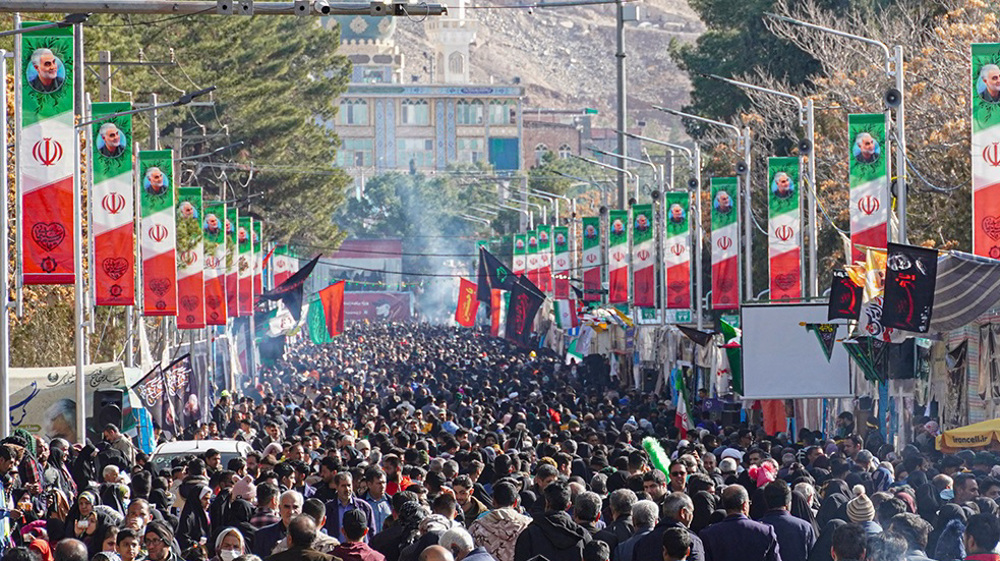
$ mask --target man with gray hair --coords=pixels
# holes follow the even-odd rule
[[[692,542],[690,555],[686,558],[690,561],[706,561],[705,552],[702,540],[689,527],[693,519],[694,507],[691,498],[682,492],[674,492],[665,496],[660,508],[660,519],[652,531],[641,539],[634,548],[632,559],[619,559],[615,561],[662,561],[662,547],[663,533],[669,528],[683,528],[689,533]]]
[[[604,541],[612,552],[618,545],[631,537],[634,532],[634,527],[632,519],[632,507],[638,500],[636,494],[630,489],[624,488],[613,491],[609,497],[609,505],[613,522],[593,536],[597,540]]]
[[[271,555],[278,542],[285,539],[288,533],[288,526],[292,519],[302,514],[304,498],[298,491],[288,490],[281,494],[279,500],[279,521],[275,523],[261,528],[255,532],[251,552],[263,558]]]
[[[447,549],[453,554],[455,561],[496,561],[494,557],[483,547],[476,547],[473,538],[470,533],[463,528],[459,527],[455,527],[446,531],[439,539],[439,545]]]
[[[867,132],[862,132],[857,135],[855,139],[855,146],[856,150],[855,159],[860,163],[870,163],[875,162],[878,158],[877,144],[873,136]]]
[[[980,95],[982,100],[993,103],[1000,101],[1000,66],[993,64],[986,64],[980,69],[979,78],[984,83],[984,88]]]
[[[635,529],[634,534],[629,538],[621,543],[612,551],[611,561],[632,561],[635,548],[641,539],[653,531],[659,519],[659,506],[651,500],[642,500],[635,503],[632,507],[632,519]]]
[[[586,491],[579,494],[573,501],[573,517],[574,521],[586,530],[593,539],[600,531],[597,524],[600,516],[603,505],[603,501],[599,495],[590,491]]]
[[[99,128],[99,135],[104,144],[99,148],[99,152],[104,156],[113,158],[121,156],[124,152],[124,145],[122,142],[122,136],[120,131],[114,123],[106,122]]]
[[[61,61],[56,57],[51,49],[45,48],[38,48],[32,53],[31,60],[31,64],[35,68],[37,75],[30,80],[29,84],[32,89],[41,93],[49,93],[57,91],[62,85],[65,79],[58,76]]]

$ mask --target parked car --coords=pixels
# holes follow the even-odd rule
[[[190,440],[188,441],[177,441],[160,444],[153,452],[150,459],[156,472],[164,469],[169,470],[172,459],[179,457],[204,454],[207,450],[212,449],[219,451],[221,460],[219,465],[226,466],[229,460],[236,457],[246,458],[248,454],[252,451],[252,447],[244,441],[230,440]]]

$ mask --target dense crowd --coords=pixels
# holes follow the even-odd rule
[[[104,427],[102,443],[80,447],[56,438],[50,442],[20,430],[0,443],[2,561],[203,561],[543,561],[925,561],[998,561],[1000,459],[987,452],[934,453],[932,420],[899,454],[876,438],[858,436],[852,413],[842,413],[830,438],[812,431],[769,436],[752,425],[724,425],[707,414],[695,414],[697,427],[681,438],[668,397],[631,390],[610,376],[606,358],[594,356],[567,367],[561,357],[516,349],[475,331],[420,325],[353,325],[331,345],[297,344],[242,393],[220,392],[209,423],[190,425],[179,438],[206,440],[203,455],[176,457],[168,465],[156,465],[113,426]],[[241,439],[254,449],[249,455],[224,458],[211,442]]]

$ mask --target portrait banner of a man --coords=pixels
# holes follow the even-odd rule
[[[972,199],[972,227],[973,253],[1000,260],[1000,43],[971,44],[971,79],[972,83],[971,102],[972,120],[971,129]]]
[[[770,157],[768,161],[768,246],[770,290],[770,300],[775,301],[795,301],[802,297],[801,270],[801,249],[800,160],[796,157]]]
[[[101,306],[118,306],[135,305],[135,257],[134,253],[135,233],[134,221],[135,193],[133,185],[132,149],[131,145],[132,121],[131,115],[116,115],[131,110],[130,103],[94,103],[91,107],[91,115],[95,122],[91,124],[91,195],[89,199],[93,224],[95,303]]]
[[[890,202],[887,164],[889,154],[882,153],[886,137],[886,116],[882,113],[849,115],[848,134],[850,142],[849,170],[851,235],[853,248],[851,262],[864,259],[864,253],[858,246],[886,248]]]

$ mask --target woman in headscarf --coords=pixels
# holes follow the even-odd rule
[[[936,485],[932,482],[928,482],[916,488],[916,497],[917,513],[928,522],[933,524],[936,519],[938,510],[944,501],[940,495],[940,491]]]
[[[102,541],[108,526],[113,525],[111,521],[105,513],[95,510],[90,511],[86,517],[80,517],[74,526],[72,536],[76,539],[82,542],[87,546],[90,558],[102,550]],[[82,525],[86,522],[86,526]]]
[[[793,491],[791,501],[790,514],[809,523],[813,528],[814,535],[818,535],[820,529],[816,519],[815,515],[809,505],[806,496],[799,491]]]
[[[235,528],[243,537],[247,543],[252,543],[255,536],[256,528],[250,523],[254,510],[253,504],[241,498],[233,501],[228,510],[224,522],[225,527],[229,529]],[[215,539],[219,538],[216,535]]]
[[[838,519],[846,521],[846,506],[849,499],[847,485],[843,480],[837,479],[832,479],[827,481],[823,488],[823,499],[819,510],[816,516],[817,523],[822,527],[826,527],[827,523],[834,519]]]
[[[48,537],[53,543],[55,543],[67,536],[67,520],[70,510],[70,506],[66,496],[63,492],[57,489],[53,489],[46,514],[45,527]]]
[[[192,546],[197,544],[203,539],[207,539],[210,533],[210,524],[208,516],[208,510],[212,494],[209,487],[202,485],[192,486],[185,498],[185,504],[180,516],[175,537],[182,551],[186,551]]]
[[[210,561],[232,561],[246,553],[246,539],[242,532],[236,528],[232,527],[227,527],[221,530],[214,543],[215,554]]]
[[[833,539],[833,535],[838,528],[847,524],[844,520],[834,519],[826,523],[818,536],[817,540],[810,553],[807,561],[833,561],[831,552]]]
[[[55,487],[68,496],[76,495],[77,488],[75,483],[65,462],[65,451],[60,447],[56,446],[52,446],[49,453],[48,464],[43,473],[44,488],[50,488]]]
[[[933,531],[929,534],[927,550],[929,556],[940,561],[951,561],[957,559],[965,559],[963,536],[968,515],[964,507],[951,503],[945,503],[939,510]]]
[[[78,489],[85,489],[91,486],[92,483],[96,482],[98,473],[96,460],[97,448],[88,443],[77,455],[70,473]]]
[[[53,561],[53,556],[49,541],[37,538],[28,543],[28,548],[36,553],[40,559],[40,561]]]
[[[65,537],[72,537],[86,529],[87,525],[87,519],[94,510],[94,506],[100,504],[96,494],[91,491],[84,491],[78,496],[76,501],[66,516],[65,521]]]
[[[691,530],[697,533],[709,525],[711,516],[716,508],[716,497],[706,491],[698,491],[692,498],[694,509],[693,518],[691,524]]]

